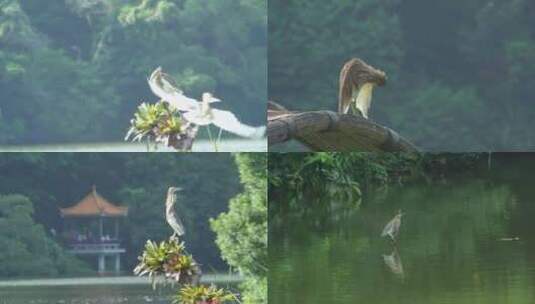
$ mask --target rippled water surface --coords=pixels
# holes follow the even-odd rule
[[[295,199],[296,203],[307,205],[303,212],[277,212],[270,214],[270,302],[280,304],[306,303],[310,304],[381,303],[431,304],[516,303],[535,303],[535,189],[530,172],[517,172],[514,180],[466,180],[454,183],[417,184],[377,191],[361,203],[331,198],[320,198],[308,195]],[[380,237],[382,228],[394,215],[401,208],[405,214],[402,219],[399,240],[396,245]]]

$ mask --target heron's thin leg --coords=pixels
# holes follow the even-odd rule
[[[210,142],[212,142],[212,138],[211,134],[210,127],[211,126],[207,125],[207,131],[209,138]]]
[[[219,152],[218,151],[217,143],[214,142],[212,136],[211,132],[210,127],[211,126],[207,125],[207,130],[209,137],[210,142],[214,145],[214,148],[215,152]]]
[[[391,241],[393,242],[391,242],[395,249],[397,249],[397,242],[395,238],[393,237],[391,237]]]
[[[219,128],[219,133],[216,141],[217,143],[218,146],[221,141],[221,138],[223,129]]]
[[[351,111],[353,115],[357,115],[360,111],[357,109],[356,104],[356,103],[352,101],[350,105]]]

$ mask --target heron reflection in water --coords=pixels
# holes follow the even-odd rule
[[[399,231],[401,223],[401,218],[403,214],[401,210],[399,210],[396,216],[386,224],[381,234],[381,237],[384,237],[388,236],[394,242],[396,242],[396,239],[399,233]]]
[[[385,237],[387,236],[394,242],[393,251],[388,255],[382,255],[384,263],[389,269],[392,273],[398,276],[402,279],[404,278],[404,272],[402,263],[396,247],[396,240],[399,233],[401,222],[401,218],[403,214],[400,209],[397,214],[388,222],[381,233],[381,237]]]
[[[174,208],[177,198],[177,192],[181,191],[181,188],[173,187],[169,187],[167,194],[166,203],[166,220],[173,230],[174,232],[172,237],[182,236],[185,232],[184,226],[181,220],[177,216]]]
[[[398,276],[403,279],[404,277],[404,272],[403,267],[400,256],[399,255],[396,248],[394,247],[393,251],[388,255],[382,255],[384,263],[389,269],[392,273]]]

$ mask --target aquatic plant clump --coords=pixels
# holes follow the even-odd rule
[[[181,255],[177,254],[172,256],[165,262],[164,266],[164,271],[166,278],[173,280],[171,281],[178,282],[184,284],[197,284],[200,278],[201,272],[199,267],[191,255]]]
[[[237,301],[237,296],[223,289],[219,289],[213,285],[208,286],[204,285],[195,286],[187,285],[180,289],[179,293],[174,298],[173,304],[220,304],[227,303],[231,301]]]
[[[156,277],[161,276],[181,284],[197,284],[200,278],[201,274],[200,268],[193,258],[185,252],[184,244],[177,239],[172,237],[167,241],[163,241],[159,243],[148,240],[143,253],[139,258],[140,262],[133,271],[138,276],[148,275],[152,282],[154,288],[156,284]]]
[[[131,126],[125,137],[125,141],[131,140],[134,141],[140,141],[144,139],[169,146],[181,151],[190,151],[197,133],[198,127],[184,120],[181,113],[170,109],[168,103],[164,102],[159,102],[155,104],[142,103],[138,108],[131,122]]]

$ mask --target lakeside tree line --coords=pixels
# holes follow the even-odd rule
[[[220,106],[234,112],[245,123],[256,125],[265,124],[267,47],[267,9],[265,0],[231,0],[227,1],[195,0],[0,0],[0,144],[70,142],[121,141],[128,128],[130,119],[141,101],[154,102],[158,99],[151,93],[146,81],[151,72],[159,65],[172,76],[187,95],[197,99],[204,90],[212,92],[224,101]]]
[[[274,0],[269,2],[269,81],[268,86],[269,98],[293,110],[337,109],[338,77],[342,64],[353,57],[360,57],[372,65],[385,71],[388,76],[387,85],[375,90],[371,114],[372,119],[394,129],[423,149],[434,151],[493,151],[534,150],[535,140],[531,134],[535,124],[535,2],[528,0],[503,1],[481,0],[457,1],[395,0],[379,1],[368,0],[352,1],[326,0]]]

